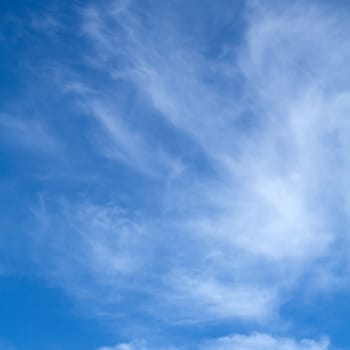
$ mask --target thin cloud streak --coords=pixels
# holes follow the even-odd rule
[[[246,10],[246,29],[240,45],[233,45],[228,55],[216,64],[215,59],[205,56],[199,47],[186,45],[175,29],[152,22],[148,27],[133,11],[132,2],[116,3],[112,12],[102,6],[90,7],[83,11],[83,32],[91,44],[91,51],[95,56],[91,67],[106,75],[116,89],[123,82],[139,97],[136,101],[154,114],[154,123],[160,117],[172,131],[190,139],[201,151],[213,171],[208,175],[197,170],[183,152],[170,152],[165,139],[155,140],[144,125],[133,122],[130,110],[121,107],[106,90],[92,97],[89,91],[99,91],[98,83],[86,79],[77,83],[77,89],[69,89],[69,81],[64,87],[83,104],[86,112],[102,128],[96,148],[119,164],[127,165],[146,178],[159,183],[153,205],[157,215],[140,206],[141,215],[136,217],[127,211],[119,217],[120,206],[95,205],[93,200],[83,203],[71,202],[68,210],[61,207],[48,214],[53,222],[63,221],[60,240],[47,228],[52,254],[52,264],[62,287],[70,291],[83,289],[92,294],[97,306],[108,296],[112,296],[107,310],[118,313],[124,292],[140,293],[147,301],[146,307],[137,303],[131,307],[169,324],[232,319],[258,323],[261,328],[282,317],[280,307],[299,289],[321,288],[322,276],[327,275],[337,279],[344,278],[334,267],[341,258],[348,271],[348,256],[334,253],[336,247],[349,248],[348,238],[337,226],[335,216],[347,220],[349,215],[348,177],[350,168],[347,156],[350,129],[347,120],[349,87],[344,77],[348,76],[348,25],[337,20],[340,14],[327,15],[321,6],[292,6],[282,10],[271,4],[264,6],[257,2]],[[328,342],[296,341],[257,334],[252,336],[232,336],[208,345],[205,349],[289,349],[315,350],[328,348]],[[227,88],[210,80],[218,72],[223,81],[236,82]],[[74,257],[70,256],[69,238],[73,237]],[[89,277],[76,283],[75,276],[85,274]],[[115,349],[135,349],[130,345],[121,345]],[[330,291],[339,285],[327,285]]]

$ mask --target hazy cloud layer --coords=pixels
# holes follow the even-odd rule
[[[81,164],[86,164],[93,179],[88,186],[60,194],[43,191],[38,202],[32,209],[35,219],[33,248],[39,273],[72,296],[92,314],[123,322],[122,333],[132,340],[136,329],[143,335],[155,322],[160,328],[219,322],[240,322],[261,332],[284,333],[283,325],[294,321],[285,319],[280,309],[289,299],[298,300],[298,293],[332,293],[347,285],[349,239],[347,229],[350,205],[348,190],[350,168],[347,150],[350,144],[349,107],[349,15],[328,4],[299,1],[284,6],[268,1],[255,1],[221,14],[215,22],[211,17],[192,23],[183,23],[184,3],[144,7],[136,1],[102,1],[77,7],[79,26],[76,35],[81,47],[77,47],[81,68],[60,62],[55,67],[55,85],[77,116],[69,121],[73,131],[49,125],[51,121],[2,118],[0,126],[13,142],[57,154],[78,169]],[[328,341],[298,340],[260,333],[249,335],[234,335],[199,343],[198,350],[325,350],[329,348]],[[99,350],[147,350],[146,344],[137,342]],[[206,26],[222,31],[222,45],[214,49],[215,39],[207,37]],[[241,29],[234,34],[226,29],[233,20],[235,11],[241,11]],[[37,29],[63,25],[50,18],[32,23]],[[77,171],[74,182],[85,181],[84,171]],[[205,2],[212,12],[218,10]]]

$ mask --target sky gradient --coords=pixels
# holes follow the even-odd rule
[[[85,1],[1,0],[0,11],[0,350],[349,350],[350,195],[350,7],[348,1],[196,0],[113,0]]]

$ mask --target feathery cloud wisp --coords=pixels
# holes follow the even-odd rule
[[[176,18],[164,6],[150,17],[135,8],[133,2],[116,2],[113,8],[100,4],[86,8],[82,13],[83,31],[88,53],[84,52],[85,63],[93,74],[75,74],[75,81],[63,82],[63,90],[79,102],[80,111],[90,119],[95,138],[89,139],[96,154],[105,156],[120,167],[126,166],[140,180],[135,191],[143,191],[150,196],[140,204],[131,192],[132,210],[118,202],[124,181],[110,180],[109,192],[116,193],[109,202],[97,195],[82,201],[68,198],[63,204],[36,213],[41,221],[50,223],[42,228],[44,241],[48,242],[50,277],[80,300],[87,296],[94,308],[126,318],[131,311],[168,324],[180,324],[238,320],[266,326],[271,320],[282,318],[280,307],[298,290],[320,289],[324,276],[340,281],[344,276],[336,268],[338,261],[348,270],[347,250],[350,244],[338,221],[347,221],[349,214],[348,177],[350,168],[347,156],[350,129],[347,121],[349,85],[345,78],[348,74],[348,24],[337,20],[342,16],[335,11],[326,13],[321,5],[290,5],[286,10],[272,4],[256,2],[246,9],[246,22],[239,44],[227,36],[225,51],[212,56],[194,40],[187,39]],[[207,349],[327,349],[327,342],[297,341],[256,334],[251,336],[236,335],[208,343]],[[154,20],[164,14],[173,20],[167,22]],[[132,345],[121,345],[115,349],[133,349]]]

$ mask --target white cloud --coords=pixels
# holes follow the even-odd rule
[[[100,350],[148,350],[143,345],[134,343],[122,343],[112,347],[104,347],[97,349]]]
[[[325,350],[329,349],[329,344],[327,340],[322,340],[318,342],[313,340],[305,339],[299,341],[289,338],[278,338],[265,334],[256,333],[252,335],[235,335],[222,338],[210,342],[201,349],[206,350]]]
[[[200,276],[189,275],[188,271],[181,271],[178,276],[172,277],[172,281],[174,291],[170,301],[176,305],[180,305],[175,312],[178,318],[183,317],[183,320],[194,321],[199,321],[205,319],[228,319],[232,317],[238,318],[244,320],[259,320],[268,318],[274,310],[274,306],[276,302],[276,293],[275,288],[270,288],[266,286],[253,283],[238,281],[234,282],[226,281],[222,281],[212,278],[206,278],[205,275],[209,272],[203,267],[204,273]]]
[[[96,314],[112,314],[112,318],[119,314],[118,308],[123,296],[128,297],[122,293],[128,291],[134,282],[128,279],[139,274],[145,266],[147,236],[142,225],[131,220],[130,214],[115,206],[99,206],[85,202],[76,204],[65,201],[56,202],[43,197],[38,208],[34,212],[39,226],[37,234],[32,234],[34,248],[40,260],[36,262],[50,280],[59,286],[64,288],[69,295],[73,296],[80,302],[90,304],[90,312]],[[45,261],[44,267],[41,263],[43,256]]]
[[[83,286],[94,290],[101,300],[105,294],[120,294],[125,282],[134,292],[144,291],[146,275],[150,275],[153,296],[142,310],[174,321],[232,319],[267,321],[277,314],[281,304],[299,286],[302,278],[315,279],[321,274],[337,274],[329,268],[338,258],[331,249],[344,238],[335,223],[334,215],[348,216],[349,204],[347,186],[350,167],[346,156],[349,144],[348,105],[348,54],[347,25],[336,20],[338,14],[326,15],[322,9],[312,6],[293,6],[279,11],[272,5],[265,7],[258,4],[248,10],[245,36],[240,47],[234,47],[226,62],[216,62],[204,56],[199,48],[186,46],[174,32],[159,27],[143,28],[141,21],[125,7],[111,13],[97,6],[86,10],[84,30],[99,54],[93,63],[115,82],[127,81],[146,99],[141,101],[159,114],[178,132],[183,133],[200,147],[215,173],[211,179],[196,171],[191,178],[182,177],[183,164],[148,138],[144,129],[133,127],[125,110],[113,103],[115,95],[90,98],[88,84],[76,85],[78,98],[84,97],[87,109],[116,146],[108,148],[109,154],[141,172],[157,174],[161,193],[170,173],[175,172],[181,181],[168,184],[164,193],[155,195],[155,207],[162,209],[160,215],[124,220],[116,206],[72,205],[72,214],[60,216],[65,218],[62,241],[53,237],[58,248],[56,266],[60,267],[61,276],[72,273],[71,260],[77,260],[76,269],[70,278],[62,278],[63,283],[72,283],[76,274],[92,274],[94,282]],[[257,334],[249,337],[235,336],[220,340],[214,345],[222,348],[255,349],[327,349],[326,343],[300,342]],[[226,89],[207,82],[218,72],[221,80],[237,79],[240,83]],[[112,64],[121,57],[127,62],[127,68],[117,68]],[[74,256],[66,245],[70,234],[73,238]],[[338,208],[340,198],[345,208]],[[166,251],[160,256],[155,252]]]
[[[259,333],[248,335],[236,334],[229,336],[211,340],[204,343],[198,344],[194,349],[203,350],[330,350],[328,339],[322,339],[318,341],[307,339],[296,340],[292,338],[282,337],[275,337],[268,334]],[[97,350],[149,350],[154,349],[156,350],[161,349],[176,350],[176,348],[170,347],[153,347],[145,346],[144,343],[137,342],[125,343],[117,345],[114,347],[102,347]]]
[[[100,142],[104,155],[112,159],[120,160],[132,167],[146,174],[156,176],[160,173],[168,174],[171,176],[176,176],[182,171],[182,167],[181,161],[171,157],[165,150],[159,149],[150,145],[140,131],[131,129],[124,121],[125,116],[121,116],[119,111],[115,109],[109,109],[107,104],[95,99],[86,103],[86,106],[102,127],[105,132],[111,139],[112,145],[102,141]]]
[[[17,145],[21,147],[29,147],[44,153],[56,153],[59,149],[59,144],[56,138],[50,133],[46,124],[42,120],[38,120],[14,117],[2,114],[0,117],[0,131],[2,135],[2,140],[8,142],[8,143]]]

